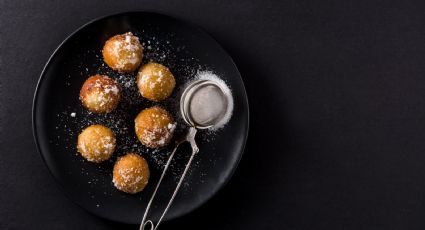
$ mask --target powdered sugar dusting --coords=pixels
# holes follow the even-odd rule
[[[170,69],[176,80],[176,88],[170,97],[159,103],[150,102],[141,96],[136,85],[136,73],[119,73],[111,69],[103,62],[101,50],[90,50],[74,59],[80,60],[73,65],[78,69],[75,73],[65,76],[64,85],[69,89],[75,89],[75,96],[79,87],[74,84],[80,84],[76,79],[83,79],[95,74],[103,74],[115,79],[121,87],[121,99],[116,109],[108,114],[95,114],[86,110],[77,99],[60,107],[53,115],[59,117],[59,121],[54,132],[58,139],[52,138],[51,143],[58,146],[64,143],[70,143],[60,148],[69,149],[77,154],[70,156],[71,163],[81,165],[81,170],[69,172],[71,174],[81,174],[93,190],[88,192],[88,196],[95,200],[97,196],[114,196],[122,194],[110,190],[112,176],[111,169],[117,157],[122,156],[131,151],[141,155],[148,161],[150,169],[154,176],[159,174],[165,163],[174,145],[174,141],[171,141],[168,147],[157,149],[148,149],[140,143],[135,134],[134,119],[141,110],[156,105],[163,107],[174,117],[176,122],[167,126],[168,130],[175,129],[174,140],[185,134],[187,127],[180,117],[179,108],[180,94],[186,83],[199,78],[199,73],[208,71],[209,67],[201,65],[199,60],[191,55],[191,50],[184,46],[184,42],[179,41],[173,34],[164,35],[164,38],[153,38],[156,32],[141,31],[133,31],[145,48],[143,52],[143,63],[154,62],[160,63]],[[89,164],[76,152],[76,139],[81,130],[92,124],[101,124],[111,128],[117,139],[115,151],[111,159],[99,165]],[[175,157],[169,170],[174,179],[178,180],[182,168],[187,161],[184,154],[180,154]],[[216,129],[206,130],[199,133],[197,137],[198,144],[211,142],[220,134],[219,127]],[[207,162],[212,165],[218,160],[212,152]],[[193,167],[188,173],[197,168],[201,158],[194,158]],[[116,94],[116,89],[112,87],[104,90],[104,93]],[[101,187],[105,194],[93,193]],[[187,182],[182,187],[183,192],[189,188]],[[204,174],[195,175],[201,179]],[[133,49],[128,46],[123,49]],[[106,176],[99,177],[99,173]],[[127,43],[129,38],[125,37]],[[67,135],[63,135],[64,130]],[[57,154],[65,154],[61,152]]]
[[[222,91],[227,101],[227,107],[222,118],[215,125],[210,128],[212,130],[217,130],[223,128],[229,121],[231,117],[233,112],[234,104],[232,93],[230,89],[224,81],[214,73],[210,71],[199,71],[194,79],[199,80],[209,80],[213,81],[218,84]],[[223,107],[222,100],[219,95],[218,95],[213,91],[207,91],[205,95],[200,95],[209,98],[201,98],[199,103],[202,103],[202,108],[195,111],[201,114],[196,115],[199,119],[203,119],[203,120],[207,119],[212,116],[213,117],[218,115],[221,111],[218,111]]]
[[[139,41],[139,38],[135,36],[130,32],[128,32],[124,34],[124,40],[117,40],[113,42],[112,54],[115,56],[118,61],[117,66],[119,68],[123,68],[127,65],[132,64],[134,65],[140,61],[140,57],[137,54],[142,48]]]

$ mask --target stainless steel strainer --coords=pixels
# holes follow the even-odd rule
[[[169,157],[158,182],[147,206],[140,225],[140,230],[145,230],[149,225],[151,230],[156,230],[166,214],[172,203],[190,167],[195,155],[200,151],[195,141],[195,136],[197,132],[197,129],[205,129],[213,127],[217,124],[222,121],[229,109],[229,99],[221,85],[213,80],[200,79],[193,82],[187,86],[182,95],[180,101],[180,111],[184,120],[190,127],[184,139],[178,142]],[[177,185],[168,203],[156,224],[146,218],[148,214],[159,187],[179,146],[186,141],[190,143],[192,149],[192,153],[177,184]]]

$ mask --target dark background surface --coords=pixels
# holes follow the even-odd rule
[[[136,229],[136,226],[127,226],[102,220],[86,212],[69,201],[59,189],[36,151],[31,132],[31,114],[32,98],[37,80],[47,59],[62,40],[81,25],[97,17],[124,11],[137,10],[160,11],[198,24],[219,41],[234,59],[241,72],[249,95],[251,115],[251,130],[245,154],[237,171],[230,183],[204,206],[187,216],[164,224],[163,229],[425,229],[425,13],[422,2],[393,4],[388,1],[367,2],[279,1],[110,1],[22,1],[2,0],[0,4],[0,70],[1,74],[0,103],[1,114],[0,163],[0,229]]]

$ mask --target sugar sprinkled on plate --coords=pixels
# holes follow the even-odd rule
[[[133,115],[140,111],[141,108],[153,105],[141,97],[136,84],[133,73],[128,74],[118,73],[110,69],[103,61],[102,56],[99,50],[88,50],[90,51],[81,55],[80,59],[94,58],[95,64],[87,68],[86,64],[82,61],[78,66],[80,71],[76,74],[86,77],[87,73],[93,69],[97,69],[99,74],[107,75],[116,80],[122,87],[120,103],[116,109],[110,113],[106,114],[94,114],[82,108],[79,104],[66,107],[58,111],[59,122],[56,126],[57,133],[61,130],[70,130],[66,136],[58,133],[57,139],[63,139],[54,143],[59,146],[64,141],[71,144],[64,146],[75,152],[72,162],[85,163],[85,160],[75,150],[74,144],[79,133],[86,127],[93,124],[102,124],[112,129],[118,140],[117,149],[114,155],[119,157],[129,152],[134,152],[146,158],[153,170],[158,170],[162,169],[166,162],[169,153],[169,149],[149,149],[142,145],[137,139],[134,134]],[[198,59],[191,57],[184,58],[180,55],[190,56],[190,51],[183,45],[177,45],[170,41],[172,34],[163,41],[158,43],[159,38],[154,39],[145,33],[140,33],[141,41],[146,41],[145,47],[149,45],[151,49],[144,50],[144,59],[147,61],[162,63],[173,71],[177,82],[176,90],[181,89],[188,81],[197,80],[194,78],[207,78],[209,73],[212,75],[208,77],[219,79],[212,71],[202,71],[209,68],[201,64]],[[78,173],[86,177],[91,189],[100,187],[105,188],[105,195],[112,197],[113,193],[109,191],[110,183],[110,176],[98,177],[97,173],[104,175],[109,175],[110,170],[102,166],[97,166],[92,172],[83,167]],[[173,93],[170,98],[161,103],[174,117],[177,123],[176,132],[176,136],[183,135],[186,127],[184,126],[179,113],[179,93]],[[174,175],[173,179],[178,180],[180,169],[184,166],[185,158],[177,156],[176,161],[173,161],[169,171]],[[205,142],[213,141],[218,133],[215,131],[221,127],[217,126],[213,129],[209,129],[199,134],[199,137]],[[71,80],[74,76],[69,74],[66,80],[67,86],[75,83]],[[107,164],[113,164],[116,158],[112,157]],[[198,167],[198,158],[194,162],[194,168]],[[211,161],[215,162],[214,156]],[[221,79],[219,81],[225,84]]]

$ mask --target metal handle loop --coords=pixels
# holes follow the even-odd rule
[[[188,133],[183,141],[177,143],[174,149],[170,155],[164,168],[160,178],[151,197],[149,201],[139,228],[139,230],[156,230],[166,214],[179,190],[183,181],[192,162],[194,157],[199,151],[199,149],[196,144],[195,140],[195,136],[197,131],[195,127],[190,127]],[[157,223],[155,224],[150,220],[146,220],[152,204],[158,190],[174,156],[179,146],[185,141],[189,142],[192,148],[192,153],[179,180],[175,189],[169,201]],[[148,226],[150,226],[150,229],[144,229]]]

